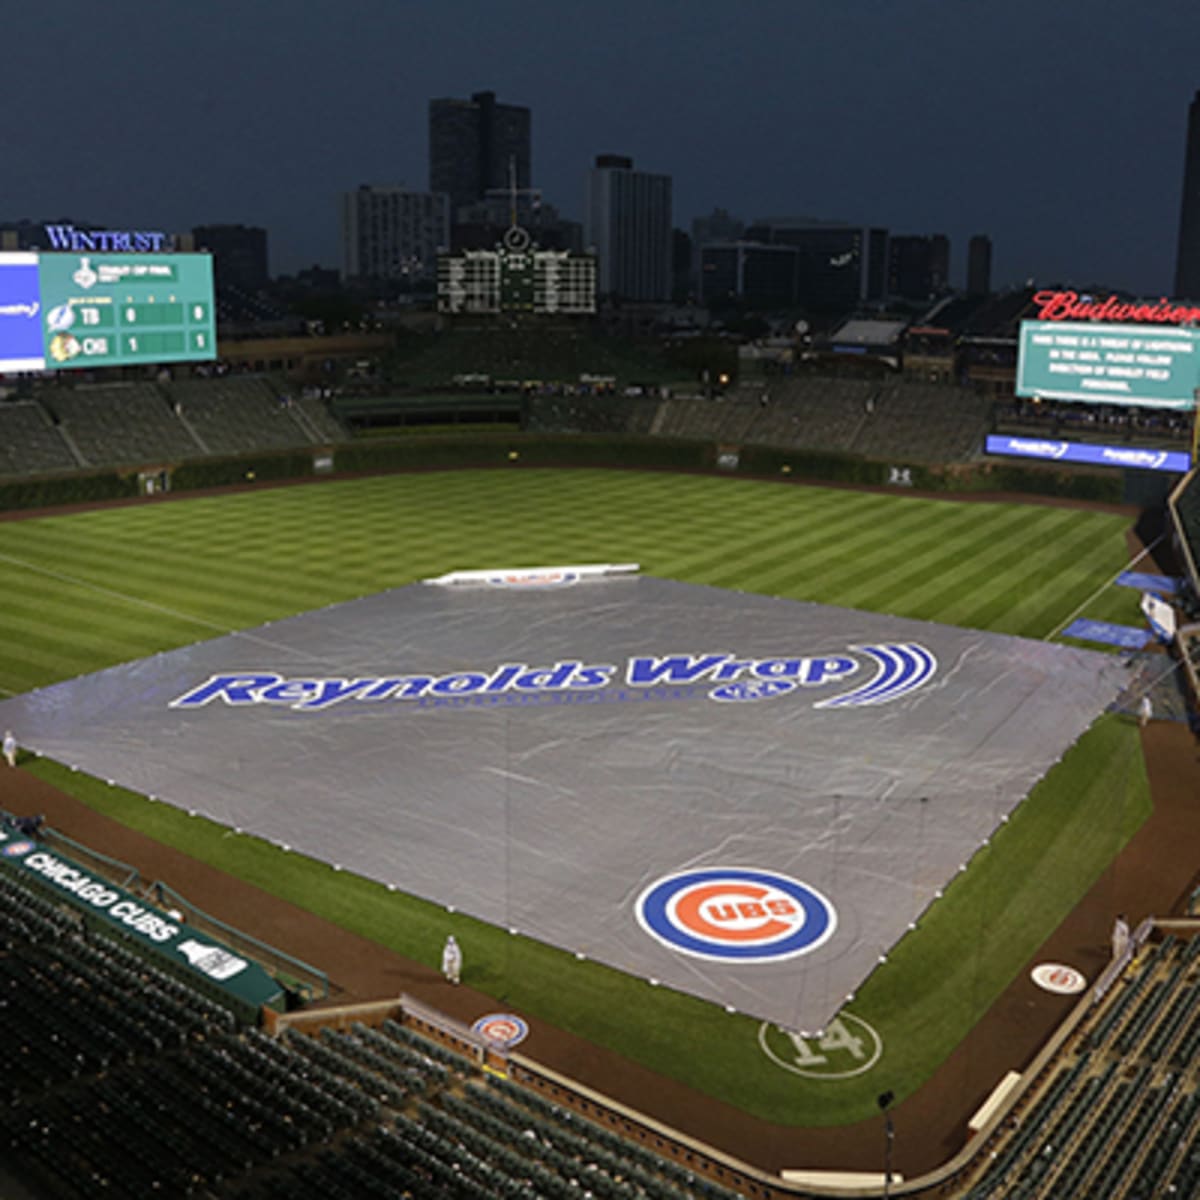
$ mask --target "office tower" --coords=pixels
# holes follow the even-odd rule
[[[528,107],[497,103],[494,92],[486,91],[473,94],[469,100],[447,98],[431,100],[429,107],[429,187],[431,192],[443,192],[449,197],[451,221],[456,221],[458,208],[485,198],[490,191],[508,189],[510,185],[510,164],[515,167],[515,182],[518,189],[528,189],[531,176],[531,115]]]
[[[672,182],[669,176],[634,170],[631,158],[617,155],[600,155],[588,173],[584,229],[585,242],[597,256],[597,291],[605,297],[627,301],[662,302],[670,300],[672,279]]]
[[[967,281],[967,294],[974,296],[984,296],[991,293],[991,272],[992,246],[990,238],[985,235],[978,234],[971,237],[968,248]]]
[[[771,245],[793,246],[798,252],[798,278],[797,303],[805,307],[833,311],[847,311],[863,303],[883,299],[886,285],[888,231],[883,228],[863,227],[842,222],[790,217],[759,218],[746,232],[745,240]]]
[[[1189,108],[1185,156],[1183,188],[1174,289],[1175,297],[1195,300],[1200,298],[1200,91],[1198,91]]]
[[[927,300],[945,291],[948,285],[949,265],[949,239],[944,235],[937,234],[929,236],[897,236],[890,238],[888,249],[888,273],[887,294],[892,297],[921,301]]]
[[[726,242],[710,241],[700,249],[700,300],[707,306],[717,308],[734,303],[742,303],[752,308],[767,309],[792,307],[796,302],[798,278],[799,252],[796,247],[733,241]]]
[[[355,191],[342,194],[342,279],[363,279],[430,280],[436,278],[438,253],[449,246],[449,214],[447,196],[411,190],[400,186],[362,186]]]
[[[223,287],[233,286],[249,291],[256,291],[269,282],[267,233],[264,229],[237,224],[197,226],[192,231],[194,246],[197,251],[209,251],[213,256],[215,283]]]

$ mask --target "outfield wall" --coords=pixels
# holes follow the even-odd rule
[[[1010,493],[1114,504],[1130,503],[1132,486],[1144,472],[1013,464],[991,460],[932,468],[838,453],[762,446],[726,447],[709,442],[626,435],[477,433],[466,435],[416,435],[400,439],[354,442],[323,450],[264,453],[153,466],[168,475],[173,493],[340,475],[377,474],[417,470],[523,466],[550,467],[605,467],[714,473],[753,478],[797,479],[809,482],[895,487],[898,492],[953,493]],[[58,507],[138,498],[140,468],[22,478],[0,482],[0,511]]]

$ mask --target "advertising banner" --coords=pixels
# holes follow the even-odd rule
[[[1138,447],[1083,443],[1033,436],[989,435],[985,443],[985,451],[990,454],[1083,464],[1185,473],[1191,468],[1190,456],[1187,452]]]
[[[0,861],[27,882],[35,882],[54,893],[60,900],[91,915],[102,918],[112,931],[142,944],[146,950],[200,975],[209,983],[256,1007],[279,999],[281,986],[260,966],[240,956],[213,939],[189,928],[177,915],[156,908],[139,897],[91,874],[87,869],[39,842],[0,828]]]

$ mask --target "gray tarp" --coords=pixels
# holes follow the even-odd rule
[[[975,850],[1117,693],[1126,672],[1109,656],[1010,637],[642,577],[543,588],[412,585],[103,671],[0,703],[0,727],[12,727],[22,744],[93,774],[539,939],[792,1028],[820,1029]],[[748,962],[682,953],[638,921],[637,901],[659,879],[708,866],[781,874],[825,896],[835,913],[826,940],[788,958]],[[721,928],[716,947],[754,947],[764,921],[753,904],[782,894],[736,880],[692,895],[691,924],[667,903],[668,922]],[[224,673],[249,676],[236,688],[196,690]],[[676,656],[675,677],[649,682],[666,656]],[[325,707],[310,703],[338,686],[350,693]],[[196,704],[170,707],[191,692]]]

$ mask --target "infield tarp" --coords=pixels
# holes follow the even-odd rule
[[[511,929],[797,1030],[821,1029],[943,886],[1116,695],[1126,670],[1108,655],[975,631],[641,577],[550,587],[412,585],[81,677],[0,704],[0,727],[12,727],[23,745],[99,776]],[[716,872],[664,883],[669,877],[705,869]]]

